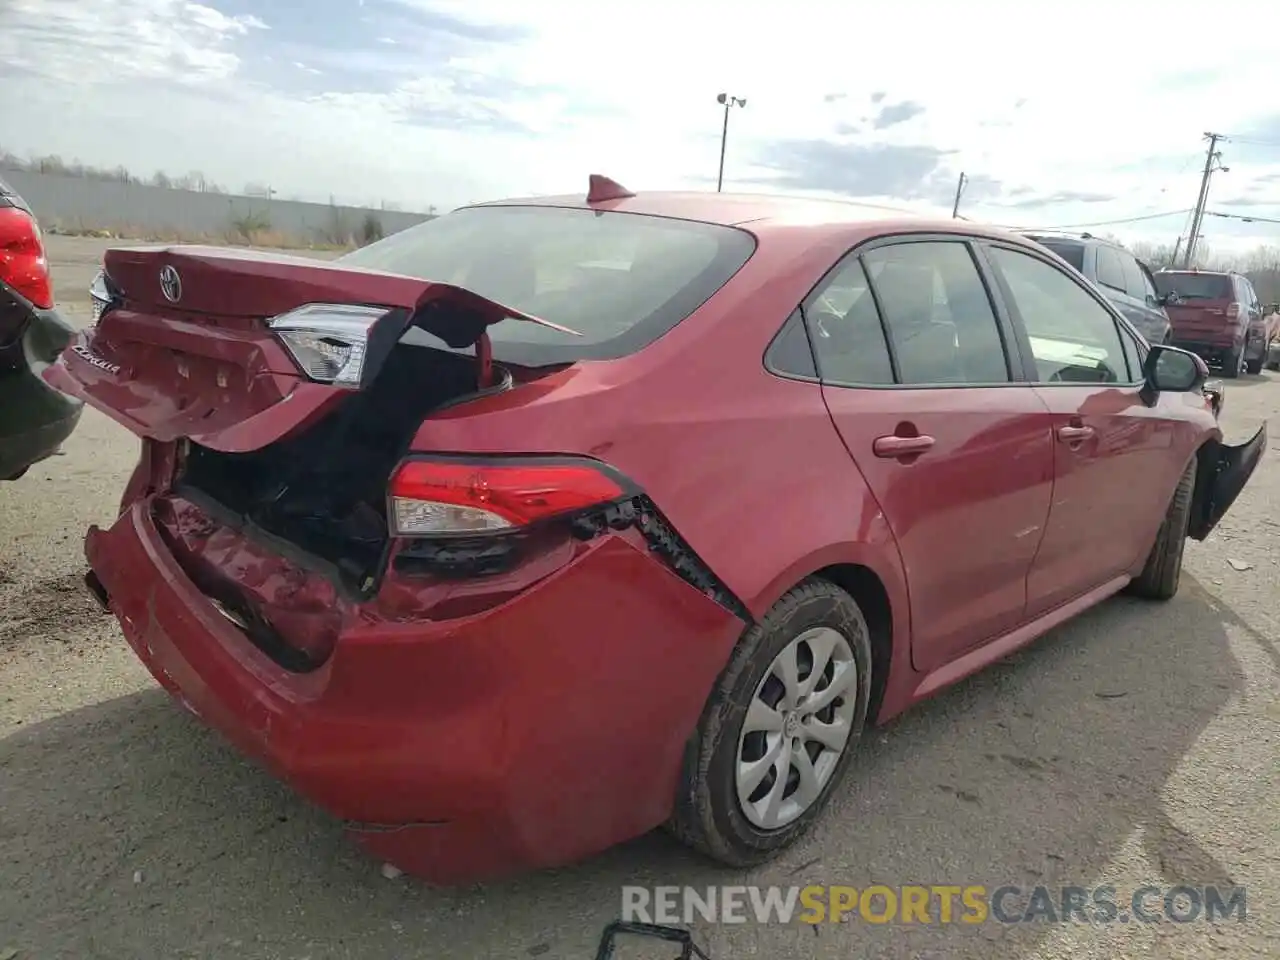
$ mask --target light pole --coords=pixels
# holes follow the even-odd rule
[[[732,96],[726,93],[720,93],[717,97],[717,102],[724,106],[724,111],[719,168],[717,183],[717,193],[722,191],[724,166],[727,140],[727,132],[730,108],[734,106],[745,107],[747,103],[745,99]]]

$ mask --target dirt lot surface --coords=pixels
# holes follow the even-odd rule
[[[1181,593],[1166,606],[1116,599],[871,736],[838,802],[807,842],[775,864],[746,875],[712,869],[662,836],[647,837],[576,867],[471,889],[442,891],[385,876],[342,838],[337,823],[305,805],[170,702],[129,653],[112,619],[101,617],[80,587],[84,528],[110,520],[137,448],[130,436],[91,410],[64,451],[0,494],[0,958],[591,958],[601,927],[619,913],[622,884],[944,884],[1117,886],[1242,885],[1248,888],[1246,922],[981,925],[699,926],[696,935],[715,960],[755,957],[1061,959],[1280,957],[1280,524],[1280,466],[1271,452],[1221,529],[1205,544],[1189,544]],[[1280,406],[1280,376],[1269,374],[1228,383],[1224,421],[1229,439],[1243,439]],[[81,323],[87,318],[84,292],[104,243],[55,237],[50,240],[61,301]],[[649,948],[619,953],[619,959],[672,956]]]

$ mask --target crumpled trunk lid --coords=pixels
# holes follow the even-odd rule
[[[510,318],[569,331],[449,284],[348,267],[336,262],[213,247],[145,247],[108,250],[103,266],[119,296],[95,325],[70,345],[43,376],[53,386],[102,410],[139,436],[165,442],[186,438],[223,452],[244,452],[262,448],[317,420],[354,388],[307,380],[268,324],[270,318],[308,304],[364,305],[387,309],[367,330],[365,373],[371,377],[409,326],[418,326],[457,349],[478,343],[489,326]]]

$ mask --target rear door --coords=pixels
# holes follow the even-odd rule
[[[1030,386],[1014,379],[1022,364],[1005,324],[997,316],[969,243],[952,237],[916,237],[881,240],[845,257],[803,304],[827,403],[837,429],[879,503],[896,538],[909,583],[913,663],[921,671],[938,667],[986,640],[1016,626],[1024,617],[1027,575],[1049,512],[1054,449],[1043,403]]]
[[[1046,424],[1053,437],[1055,472],[1052,510],[1028,580],[1028,616],[1034,617],[1099,586],[1128,570],[1149,548],[1175,483],[1190,453],[1189,437],[1178,437],[1179,422],[1166,417],[1159,403],[1153,408],[1142,400],[1141,347],[1096,293],[1050,261],[1024,249],[992,243],[983,250],[995,270],[1031,362],[1027,371],[1049,413]]]
[[[1121,259],[1125,274],[1127,295],[1122,312],[1132,325],[1149,343],[1159,344],[1165,341],[1169,326],[1167,317],[1160,305],[1153,281],[1146,267],[1131,254],[1123,250],[1115,250],[1116,255]]]

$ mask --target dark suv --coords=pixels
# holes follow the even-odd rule
[[[40,378],[40,371],[57,357],[70,341],[74,331],[55,310],[53,292],[42,236],[30,207],[0,178],[0,481],[20,478],[32,464],[53,454],[78,424],[83,402],[56,391]]]
[[[1150,269],[1125,248],[1087,233],[1077,235],[1024,232],[1026,236],[1054,252],[1096,286],[1099,290],[1151,344],[1168,344],[1171,327],[1169,316],[1165,313],[1166,298],[1158,291]]]
[[[1220,364],[1224,377],[1235,378],[1243,371],[1259,374],[1267,358],[1268,346],[1277,327],[1277,315],[1264,312],[1249,278],[1234,273],[1192,270],[1163,270],[1155,274],[1156,286],[1163,294],[1177,297],[1168,310],[1173,327],[1173,343],[1199,354],[1208,361]]]

